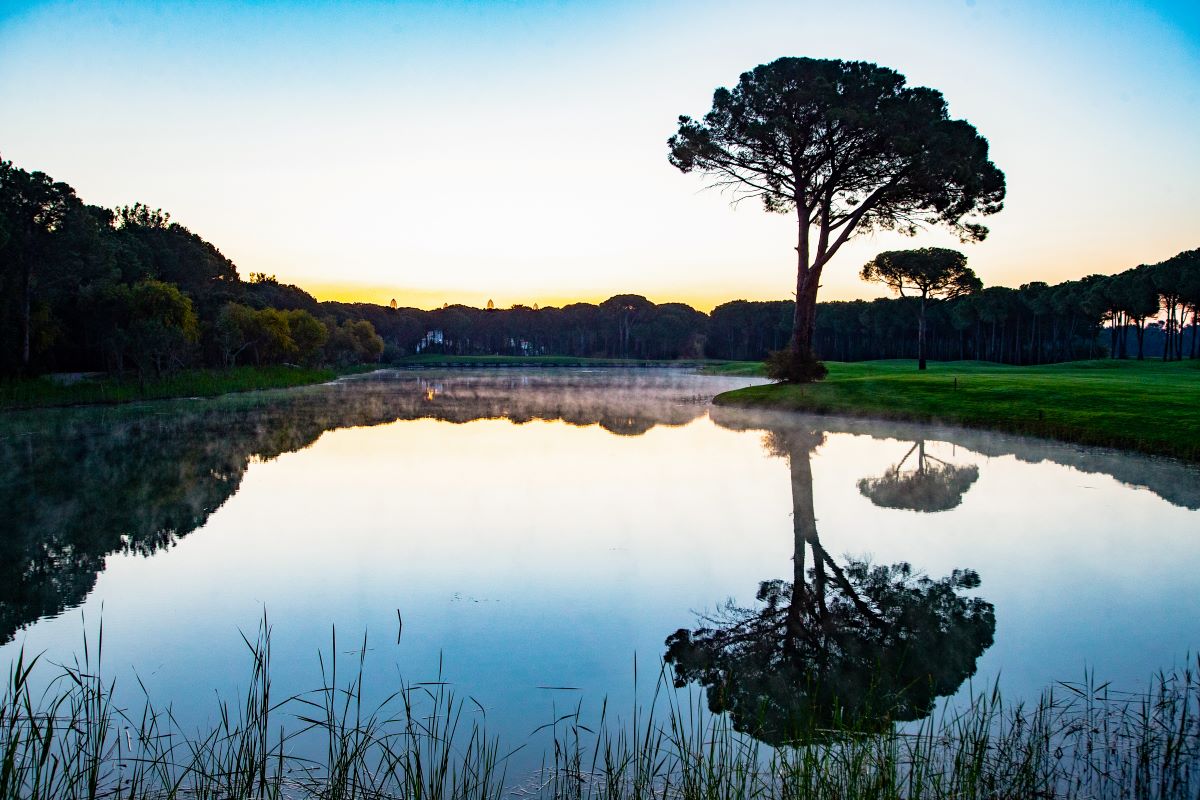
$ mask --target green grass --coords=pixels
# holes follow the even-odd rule
[[[938,422],[984,428],[1200,461],[1200,361],[1168,362],[1103,360],[1028,367],[1017,367],[977,362],[931,363],[926,373],[918,372],[914,361],[828,362],[829,374],[824,382],[804,385],[773,384],[750,387],[717,395],[715,403],[722,405]]]
[[[706,364],[700,369],[701,373],[708,375],[746,377],[766,377],[765,363],[750,361],[731,361]]]
[[[103,635],[74,663],[56,667],[20,652],[0,688],[0,800],[203,799],[489,800],[510,797],[585,800],[946,800],[964,798],[1194,799],[1200,789],[1200,680],[1194,664],[1156,677],[1145,692],[1125,693],[1094,681],[1056,685],[1028,704],[1011,704],[996,690],[975,693],[955,710],[939,712],[923,721],[867,735],[849,728],[801,732],[791,745],[773,749],[732,728],[727,716],[707,714],[702,693],[674,689],[666,670],[660,672],[649,701],[621,714],[603,705],[595,716],[578,707],[547,722],[553,737],[538,771],[508,772],[508,756],[531,743],[503,743],[487,733],[484,706],[456,695],[446,679],[408,685],[399,679],[378,705],[364,700],[366,637],[348,665],[335,637],[321,659],[321,684],[308,693],[280,698],[272,690],[270,630],[264,619],[258,638],[246,638],[250,676],[240,696],[216,698],[211,727],[183,729],[168,706],[117,704],[113,684],[102,672]]]
[[[373,366],[344,369],[320,368],[303,368],[283,366],[253,367],[246,366],[220,370],[187,370],[150,380],[143,386],[135,377],[127,376],[87,379],[68,385],[61,385],[45,378],[0,381],[0,410],[88,404],[111,404],[156,399],[187,397],[204,397],[251,390],[291,387],[329,381],[341,374],[377,368]]]

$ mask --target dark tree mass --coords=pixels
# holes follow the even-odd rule
[[[71,187],[40,172],[29,172],[0,160],[0,374],[34,374],[47,371],[136,371],[143,379],[188,366],[364,361],[377,360],[385,346],[368,323],[338,304],[320,304],[307,293],[258,274],[243,282],[234,264],[214,246],[171,219],[167,213],[139,204],[111,210],[84,204]]]
[[[965,242],[983,240],[988,230],[971,218],[1000,211],[1005,194],[1005,176],[988,158],[988,142],[966,121],[949,119],[947,103],[937,90],[908,86],[900,73],[871,63],[807,58],[781,58],[742,74],[734,89],[717,88],[711,110],[700,121],[681,115],[677,132],[669,141],[671,163],[682,171],[704,173],[716,186],[730,188],[737,196],[759,198],[767,211],[797,215],[797,273],[794,308],[788,346],[769,362],[774,377],[795,381],[818,379],[824,372],[815,362],[817,295],[822,271],[843,244],[855,234],[879,228],[913,234],[922,226],[941,225],[954,229]]]
[[[99,371],[132,372],[144,379],[182,368],[248,365],[390,363],[414,354],[602,357],[606,358],[763,360],[772,352],[786,350],[795,333],[796,305],[791,301],[729,301],[706,314],[682,303],[654,303],[637,294],[617,295],[601,303],[479,309],[455,304],[431,311],[365,303],[319,302],[304,290],[256,272],[243,281],[234,264],[215,247],[162,212],[139,203],[113,210],[87,205],[69,185],[0,160],[0,376]],[[924,328],[924,352],[933,360],[974,359],[1029,365],[1101,356],[1178,359],[1197,356],[1197,309],[1200,304],[1200,250],[1190,250],[1156,265],[1144,265],[1113,276],[1096,275],[1052,286],[1042,283],[982,288],[953,263],[952,276],[911,274],[901,280],[917,288],[917,296],[819,304],[810,320],[812,348],[818,358],[843,361],[918,357]],[[882,254],[872,263],[891,267],[894,254]],[[920,284],[931,299],[923,314]]]

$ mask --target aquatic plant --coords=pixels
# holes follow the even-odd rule
[[[825,798],[1194,798],[1200,788],[1200,662],[1158,675],[1144,693],[1123,693],[1093,679],[1057,684],[1032,703],[1009,703],[998,690],[978,692],[922,721],[894,726],[882,732],[860,732],[849,726],[797,732],[793,746],[774,748],[735,730],[728,716],[709,714],[700,692],[672,688],[667,670],[658,671],[650,697],[621,720],[605,702],[591,722],[580,705],[546,723],[554,736],[540,769],[523,775],[507,772],[512,754],[486,732],[486,714],[463,716],[479,704],[456,695],[447,680],[400,685],[380,702],[369,705],[364,698],[365,637],[348,672],[339,660],[336,635],[321,662],[321,686],[312,692],[276,699],[271,685],[271,630],[265,619],[256,637],[245,637],[251,677],[241,697],[219,700],[212,727],[187,735],[169,707],[156,707],[142,685],[143,706],[134,712],[114,702],[114,682],[102,675],[103,632],[69,665],[51,666],[40,657],[17,653],[0,696],[0,799],[63,800],[111,798],[408,798],[412,800],[482,800],[509,796],[611,800],[662,798],[689,800]]]

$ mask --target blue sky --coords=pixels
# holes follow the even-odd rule
[[[678,114],[703,114],[717,86],[734,84],[740,71],[784,55],[866,59],[944,92],[954,116],[969,119],[987,138],[1010,187],[1007,208],[990,220],[991,238],[963,248],[986,284],[1054,281],[1156,261],[1200,242],[1200,12],[1196,4],[935,2],[742,2],[322,3],[8,3],[0,13],[0,155],[70,182],[90,202],[111,206],[139,200],[161,208],[223,249],[244,272],[267,272],[330,296],[415,303],[558,302],[631,291],[708,306],[726,299],[787,297],[794,267],[791,220],[725,198],[669,166],[665,144]],[[841,252],[824,277],[824,298],[872,297],[880,291],[857,280],[859,266],[882,248],[957,244],[944,233],[928,232],[911,241],[887,234],[860,238]]]

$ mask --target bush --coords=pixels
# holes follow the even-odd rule
[[[810,353],[801,353],[789,348],[769,353],[765,362],[767,376],[772,380],[790,383],[807,383],[819,381],[825,378],[828,372],[825,366]]]

